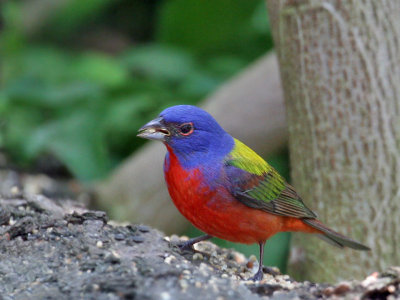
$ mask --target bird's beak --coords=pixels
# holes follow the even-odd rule
[[[143,126],[138,130],[138,132],[137,136],[143,138],[153,140],[165,141],[168,136],[170,136],[170,131],[164,126],[162,121],[163,121],[162,117],[159,117],[149,122]]]

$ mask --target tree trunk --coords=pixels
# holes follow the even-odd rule
[[[225,84],[205,101],[202,107],[212,114],[223,127],[234,136],[244,141],[255,150],[264,155],[269,154],[286,145],[287,139],[287,130],[282,89],[280,83],[278,64],[275,54],[267,54],[243,72]],[[128,220],[132,222],[142,222],[151,225],[168,233],[181,233],[189,223],[178,211],[174,206],[168,194],[163,175],[162,167],[166,149],[160,142],[153,142],[146,145],[125,162],[104,182],[99,183],[95,188],[97,199],[97,207],[107,210],[111,218],[119,220]]]
[[[307,204],[316,211],[322,221],[333,228],[364,243],[372,248],[372,252],[358,252],[351,250],[339,250],[310,237],[297,234],[294,242],[297,247],[297,258],[292,264],[292,271],[308,279],[318,281],[329,281],[345,278],[360,277],[375,270],[381,270],[400,261],[400,86],[400,1],[350,0],[345,1],[333,0],[309,1],[267,0],[276,47],[278,54],[286,104],[293,183]]]

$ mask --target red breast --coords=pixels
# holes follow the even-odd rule
[[[264,241],[278,232],[285,231],[317,232],[311,228],[299,219],[274,215],[266,212],[248,207],[238,201],[222,186],[212,190],[207,185],[199,169],[184,170],[170,147],[167,146],[169,153],[169,162],[165,161],[165,177],[170,195],[177,209],[195,226],[206,233],[229,241],[250,244]]]

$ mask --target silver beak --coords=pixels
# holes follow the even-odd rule
[[[138,132],[137,136],[143,138],[153,140],[165,141],[166,137],[168,137],[170,134],[169,130],[162,123],[163,120],[161,116],[149,122],[143,126],[138,130]]]

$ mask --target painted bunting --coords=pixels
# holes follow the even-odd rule
[[[260,248],[260,258],[259,269],[252,279],[260,281],[263,277],[263,251],[266,240],[278,232],[291,231],[317,234],[333,245],[361,250],[369,250],[369,248],[332,230],[317,220],[317,216],[308,208],[292,186],[287,183],[268,163],[243,143],[229,135],[215,120],[209,113],[197,107],[188,105],[178,105],[166,109],[156,118],[139,129],[138,137],[161,141],[166,145],[167,151],[164,163],[164,173],[169,193],[178,210],[195,226],[207,234],[188,241],[181,246],[187,248],[200,241],[215,237],[234,242],[249,244],[258,243]]]

